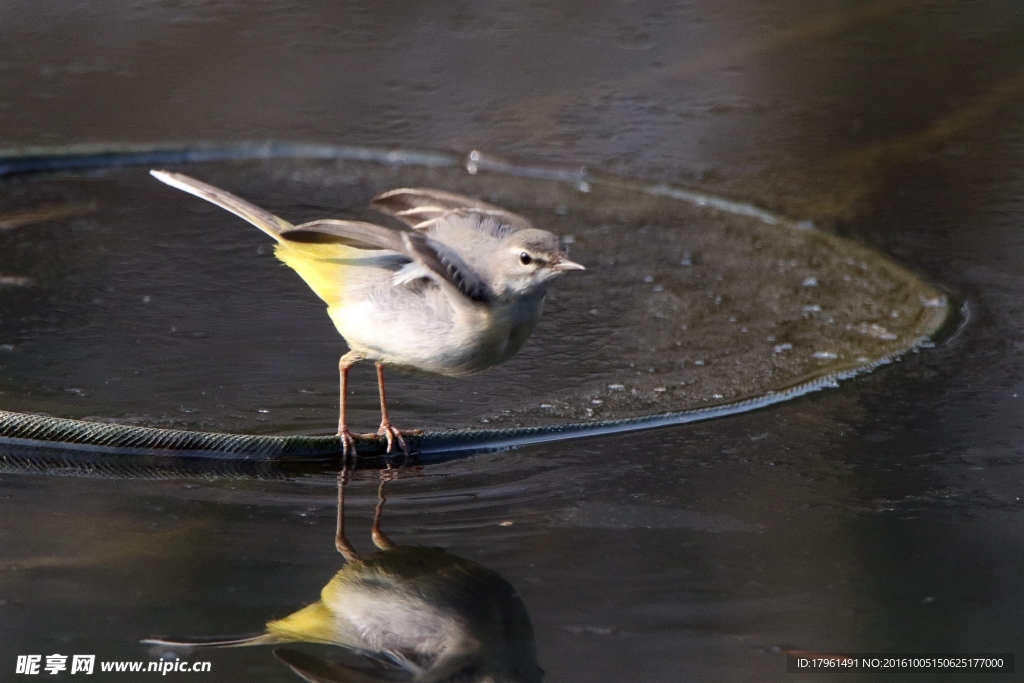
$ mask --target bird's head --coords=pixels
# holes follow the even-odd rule
[[[543,230],[532,228],[517,231],[505,237],[495,252],[493,266],[494,279],[492,285],[498,294],[525,295],[544,290],[551,281],[568,271],[575,270],[585,270],[584,266],[569,260],[566,252],[555,235]]]

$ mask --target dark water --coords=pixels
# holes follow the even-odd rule
[[[475,147],[567,164],[585,163],[626,175],[698,187],[753,200],[874,247],[968,303],[967,326],[947,342],[832,390],[748,415],[689,427],[533,448],[405,472],[391,485],[384,527],[398,544],[436,545],[497,572],[517,589],[533,621],[540,663],[551,681],[785,680],[790,676],[777,649],[860,651],[1015,651],[1021,641],[1021,408],[1024,368],[1019,351],[1024,243],[1020,229],[1024,112],[1024,9],[1017,2],[901,2],[897,3],[631,3],[534,5],[324,4],[97,3],[41,10],[36,2],[6,3],[0,13],[7,38],[0,53],[0,128],[4,147],[96,141],[294,139],[466,151]],[[101,480],[6,474],[0,480],[0,670],[12,678],[17,654],[96,654],[104,660],[147,659],[138,639],[157,634],[229,634],[254,631],[312,601],[342,563],[334,547],[334,480],[314,477],[287,482]],[[211,681],[298,680],[265,649],[210,651]],[[357,478],[350,488],[350,534],[366,550],[376,490],[373,476]]]

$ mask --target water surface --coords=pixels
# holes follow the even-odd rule
[[[1021,408],[1024,374],[1019,352],[1024,295],[1021,231],[1023,11],[1018,3],[991,0],[817,5],[702,2],[538,6],[421,4],[320,6],[304,4],[98,3],[43,12],[32,2],[6,3],[0,17],[9,37],[0,64],[3,147],[93,141],[292,139],[466,151],[475,148],[721,192],[786,212],[878,250],[969,303],[966,327],[943,344],[828,391],[762,411],[705,424],[519,450],[407,472],[390,489],[387,531],[398,543],[435,545],[494,570],[517,589],[534,624],[540,664],[551,681],[787,680],[781,649],[868,651],[1013,651],[1021,637]],[[3,474],[0,486],[5,523],[0,527],[0,666],[12,666],[16,654],[85,653],[125,660],[149,656],[137,640],[155,634],[227,634],[251,631],[310,602],[339,567],[333,544],[334,480],[325,476],[286,481],[132,481]],[[266,650],[224,650],[210,653],[217,681],[298,680]],[[376,497],[374,476],[352,483],[352,529],[368,529]],[[315,375],[325,399],[335,378],[314,372],[301,353],[281,376]],[[243,227],[226,249],[258,255],[260,235]],[[307,328],[331,340],[320,310],[310,301]],[[166,339],[169,354],[206,340],[186,335]],[[53,258],[55,273],[94,272]],[[193,219],[214,220],[215,211],[199,207]],[[79,399],[54,384],[64,406]]]

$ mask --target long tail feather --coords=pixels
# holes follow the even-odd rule
[[[171,647],[204,648],[211,648],[234,647],[276,644],[281,642],[279,638],[269,633],[261,633],[230,637],[163,637],[157,637],[141,640],[143,644]]]
[[[294,228],[293,224],[224,190],[179,173],[151,170],[150,174],[166,184],[206,200],[246,220],[279,242],[281,241],[280,232]]]

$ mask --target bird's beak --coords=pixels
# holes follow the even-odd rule
[[[553,270],[560,271],[567,271],[574,270],[585,271],[586,269],[583,265],[569,260],[564,257],[552,265]]]

